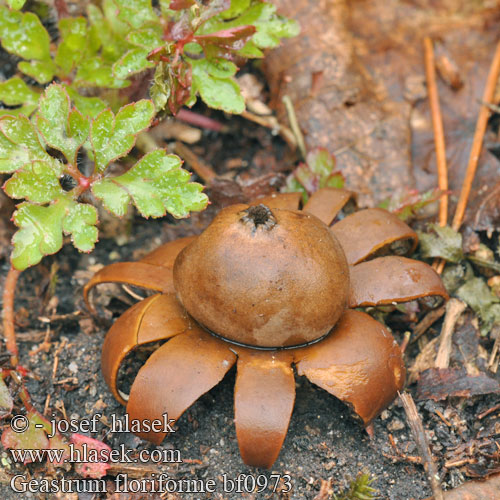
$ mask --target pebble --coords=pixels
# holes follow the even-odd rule
[[[400,419],[396,418],[395,417],[392,421],[387,424],[387,429],[391,432],[403,430],[405,428],[405,424]]]

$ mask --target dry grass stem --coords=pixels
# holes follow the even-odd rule
[[[401,393],[399,395],[403,405],[409,425],[421,455],[424,467],[428,477],[434,497],[434,500],[444,500],[443,492],[441,488],[437,469],[430,450],[428,441],[423,428],[422,422],[412,397],[409,393]]]
[[[456,323],[466,307],[465,303],[455,298],[451,298],[446,305],[446,312],[439,340],[439,347],[435,362],[435,367],[443,369],[448,368],[452,342],[452,336]]]

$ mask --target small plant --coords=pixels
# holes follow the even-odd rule
[[[164,0],[160,2],[160,12],[153,8],[151,0],[138,0],[132,3],[125,0],[103,0],[101,9],[92,3],[87,9],[87,17],[62,17],[58,22],[59,38],[54,51],[49,34],[37,16],[31,12],[23,13],[0,4],[0,38],[3,48],[23,60],[17,64],[20,72],[42,85],[57,80],[65,86],[71,98],[83,113],[94,117],[109,105],[116,110],[125,101],[115,90],[130,86],[135,74],[143,73],[150,68],[156,68],[151,89],[151,96],[157,108],[174,114],[184,105],[194,105],[198,93],[208,106],[233,113],[241,113],[244,109],[244,101],[234,77],[240,62],[263,56],[262,49],[276,47],[282,38],[297,35],[299,26],[294,22],[277,15],[274,5],[258,0],[213,0],[206,2],[191,0]],[[29,86],[21,77],[15,76],[0,85],[0,100],[10,108],[3,113],[28,115],[35,110],[41,87]],[[116,89],[105,96],[94,97],[86,95],[93,89]],[[23,2],[9,1],[8,6],[18,8]]]
[[[44,255],[56,253],[63,245],[63,234],[70,235],[73,245],[81,251],[90,252],[98,238],[97,224],[98,218],[96,207],[83,201],[83,195],[88,192],[101,202],[105,209],[117,216],[124,216],[131,201],[143,217],[162,217],[168,212],[176,217],[185,217],[193,210],[201,210],[208,204],[200,184],[189,182],[190,174],[181,168],[181,159],[160,149],[147,154],[124,174],[113,177],[106,175],[109,164],[126,155],[134,146],[137,134],[150,126],[155,110],[152,101],[143,100],[122,107],[116,115],[108,108],[94,118],[85,117],[76,107],[72,107],[66,90],[60,84],[51,84],[40,99],[38,112],[31,121],[24,116],[6,116],[0,119],[0,173],[13,173],[4,186],[5,193],[15,199],[24,199],[14,214],[13,219],[19,230],[13,237],[12,265],[19,271],[38,263]],[[80,172],[77,163],[78,154],[83,147],[94,163],[92,173],[87,176]],[[49,147],[60,153],[60,160],[46,152]],[[65,191],[60,182],[62,177],[72,188]]]
[[[343,491],[338,495],[334,495],[334,500],[371,500],[376,498],[376,491],[371,485],[374,479],[370,478],[370,474],[364,473],[357,476],[358,477],[352,481],[348,489]]]
[[[317,148],[307,153],[305,163],[300,163],[294,171],[288,176],[285,188],[281,191],[286,192],[298,192],[302,193],[302,200],[305,204],[309,197],[315,192],[321,188],[327,187],[340,188],[344,188],[344,178],[340,171],[335,171],[335,157],[325,149],[321,148]]]

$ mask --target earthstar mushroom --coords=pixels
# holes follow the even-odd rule
[[[114,263],[97,272],[84,289],[85,301],[92,287],[104,282],[126,283],[151,289],[159,292],[130,307],[111,327],[103,343],[102,368],[104,377],[115,397],[126,406],[130,419],[158,419],[165,413],[176,421],[189,406],[218,383],[235,363],[237,371],[234,397],[236,433],[242,459],[248,465],[270,468],[277,458],[286,435],[295,400],[294,364],[297,372],[349,405],[366,426],[391,403],[404,384],[405,371],[401,350],[386,327],[367,314],[351,309],[430,297],[448,298],[439,276],[429,265],[402,256],[413,251],[417,243],[417,235],[393,214],[381,209],[360,210],[331,225],[352,194],[344,189],[322,188],[313,195],[303,209],[299,210],[300,194],[290,193],[263,198],[249,205],[234,205],[221,210],[212,223],[200,236],[179,239],[164,245],[136,263]],[[150,357],[139,371],[127,396],[116,387],[118,370],[124,358],[139,345],[167,339]],[[157,444],[163,440],[165,433],[148,432],[138,435]],[[392,250],[401,255],[388,255]]]

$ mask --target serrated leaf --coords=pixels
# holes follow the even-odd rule
[[[62,152],[70,164],[76,164],[76,156],[79,149],[87,139],[89,134],[89,126],[88,119],[83,117],[76,109],[70,110],[70,99],[64,87],[58,84],[54,84],[48,87],[40,99],[39,106],[39,110],[36,121],[38,128],[48,145]]]
[[[436,224],[431,224],[428,228],[436,234],[419,232],[420,247],[423,257],[427,258],[440,257],[450,262],[457,263],[464,259],[462,248],[462,238],[461,234],[455,231],[450,226],[441,227]]]
[[[59,183],[59,177],[62,172],[62,164],[59,172],[55,171],[52,165],[46,162],[40,161],[33,161],[32,163],[26,164],[13,175],[6,183],[4,187],[5,192],[12,198],[17,199],[25,199],[37,203],[47,203],[65,194]]]
[[[139,28],[149,22],[158,22],[158,19],[152,8],[151,0],[134,0],[134,2],[130,2],[129,0],[114,0],[114,1],[119,10],[118,18],[127,23],[134,28]]]
[[[155,110],[152,101],[146,100],[142,100],[135,103],[130,104],[120,109],[116,116],[109,110],[104,111],[95,118],[91,124],[91,142],[96,164],[97,171],[102,172],[110,162],[127,154],[135,144],[136,135],[143,130],[148,128],[155,114]]]
[[[241,114],[245,109],[245,102],[241,95],[239,86],[231,77],[225,78],[219,78],[210,74],[207,65],[207,61],[192,61],[192,79],[194,89],[199,92],[200,96],[207,105],[213,108],[222,110],[230,113]]]
[[[113,72],[116,77],[120,79],[125,79],[138,72],[154,66],[154,63],[148,60],[147,57],[150,51],[147,49],[137,47],[129,50],[113,65]]]
[[[16,12],[13,14],[19,14],[19,17],[10,15],[10,19],[16,19],[16,22],[10,22],[8,28],[1,31],[2,41],[2,45],[5,50],[22,58],[28,60],[32,59],[39,60],[50,60],[50,38],[47,31],[36,15],[30,12],[23,14]],[[0,18],[0,25],[2,21]]]
[[[65,233],[70,234],[73,245],[79,250],[83,252],[89,252],[93,250],[98,238],[98,231],[95,226],[98,221],[98,216],[96,208],[87,204],[77,203],[71,207],[63,221],[63,229]]]
[[[26,1],[27,0],[7,0],[7,3],[11,9],[18,10],[20,10],[24,5]]]
[[[14,247],[11,258],[12,265],[19,270],[23,270],[40,262],[42,258],[46,255],[54,254],[61,249],[63,241],[62,232],[62,221],[66,213],[66,209],[68,205],[68,199],[63,199],[47,206],[42,206],[25,203],[19,205],[13,217],[14,222],[19,229],[14,235],[13,242]]]
[[[110,179],[105,179],[93,185],[92,189],[95,196],[103,201],[104,207],[119,216],[124,215],[131,199],[143,217],[162,217],[168,212],[178,218],[187,216],[190,211],[196,211],[204,209],[208,200],[205,194],[201,192],[203,188],[200,184],[189,182],[191,175],[180,167],[181,161],[177,156],[169,155],[163,150],[156,150],[146,155],[133,167],[126,174]]]
[[[0,101],[9,106],[13,106],[23,104],[36,104],[39,98],[39,94],[33,90],[19,77],[14,77],[0,83]]]
[[[0,173],[8,173],[13,172],[21,167],[25,164],[36,160],[47,161],[57,169],[58,162],[47,154],[45,150],[40,143],[38,135],[32,123],[24,116],[15,117],[9,116],[0,117]]]

